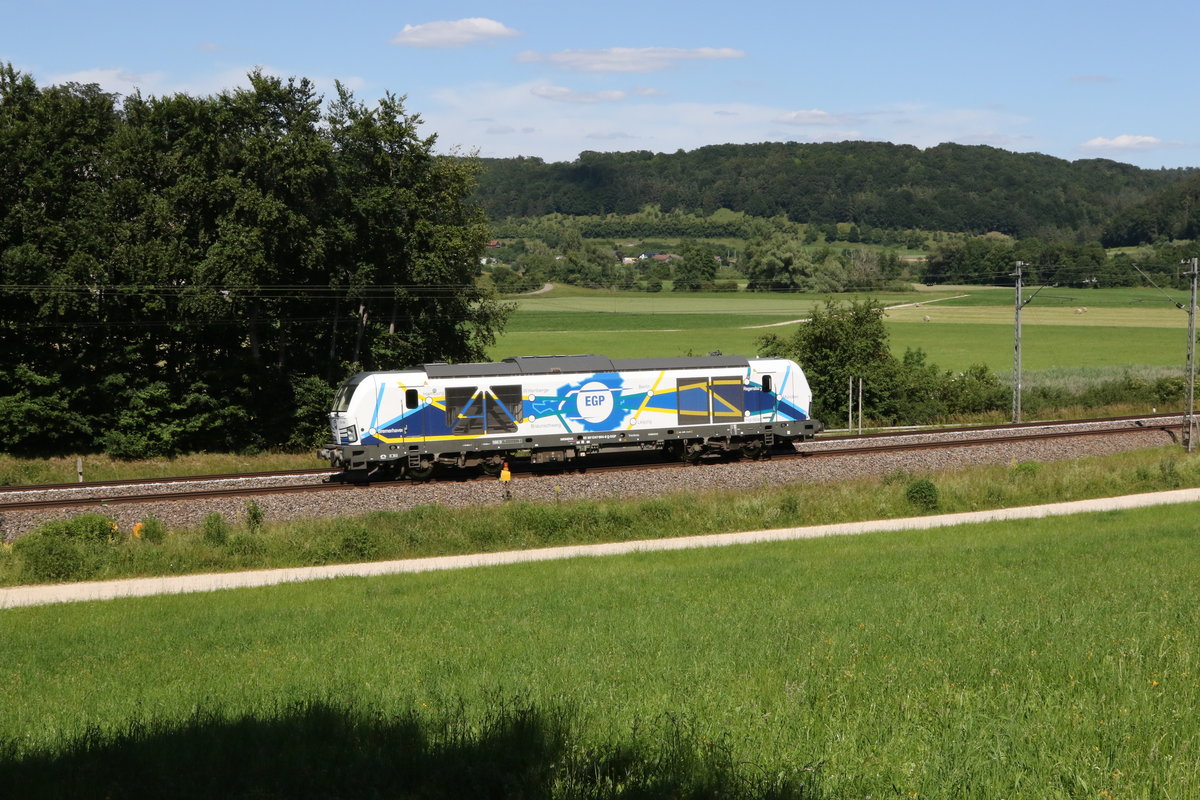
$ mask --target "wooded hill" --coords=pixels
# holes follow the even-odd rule
[[[1101,238],[1106,247],[1133,246],[1167,240],[1200,238],[1200,175],[1194,175],[1181,182],[1167,188],[1135,206],[1122,210],[1106,226]]]
[[[1109,220],[1200,174],[1196,169],[1148,170],[1105,159],[1070,161],[1034,153],[1016,153],[986,146],[943,144],[927,149],[872,141],[813,144],[777,143],[711,146],[668,154],[583,152],[576,161],[548,163],[536,158],[485,159],[476,197],[492,220],[559,213],[569,215],[631,214],[648,205],[709,214],[723,207],[762,218],[782,215],[795,222],[829,223],[850,222],[882,228],[935,230],[982,234],[993,230],[1016,237],[1058,238],[1068,232],[1076,240],[1099,240]]]

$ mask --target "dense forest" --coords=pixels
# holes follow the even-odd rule
[[[1133,207],[1122,209],[1106,226],[1101,238],[1105,247],[1117,247],[1134,246],[1167,240],[1200,238],[1200,175],[1194,175],[1186,180],[1163,190]]]
[[[466,199],[474,185],[474,164],[435,155],[433,137],[418,134],[420,120],[391,95],[369,108],[343,89],[327,104],[308,81],[250,75],[250,87],[207,97],[116,98],[93,85],[42,87],[10,66],[0,68],[0,439],[6,452],[44,453],[102,448],[113,455],[149,456],[184,451],[308,445],[324,422],[334,385],[356,370],[436,359],[479,360],[503,323],[505,310],[474,283],[488,232],[482,213]]]
[[[649,206],[708,215],[723,208],[761,218],[784,216],[790,221],[821,224],[852,223],[877,228],[919,229],[980,234],[994,231],[1016,237],[1060,238],[1065,235],[1079,241],[1097,241],[1109,219],[1196,175],[1196,170],[1146,170],[1101,158],[1072,162],[1035,153],[1015,153],[991,147],[944,144],[923,150],[913,146],[873,142],[844,142],[827,144],[773,143],[711,146],[674,154],[584,152],[573,162],[547,163],[537,158],[485,159],[476,197],[490,218],[535,217],[556,213],[571,216],[627,215]]]

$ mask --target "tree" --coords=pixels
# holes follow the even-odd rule
[[[675,265],[675,276],[672,291],[689,292],[700,291],[706,283],[710,283],[715,279],[717,268],[716,256],[711,247],[705,244],[694,242],[687,242],[681,249],[682,260]]]
[[[420,119],[391,94],[369,108],[341,86],[327,113],[311,82],[250,73],[248,87],[210,96],[127,97],[121,103],[95,86],[40,87],[6,65],[0,69],[0,408],[7,408],[14,423],[54,434],[35,437],[47,450],[85,450],[106,444],[117,454],[166,454],[195,449],[250,449],[310,439],[313,409],[330,385],[356,369],[395,368],[424,361],[479,361],[504,323],[508,309],[475,280],[488,233],[483,215],[470,200],[477,168],[474,158],[434,154],[435,137],[419,135]],[[11,429],[5,447],[36,440]]]
[[[889,387],[896,362],[888,347],[888,333],[883,323],[884,307],[872,298],[843,303],[832,301],[814,309],[810,320],[798,326],[790,338],[783,339],[771,333],[759,340],[759,351],[763,356],[792,358],[802,366],[813,391],[814,407],[827,416],[835,417],[846,405],[847,389],[850,379],[864,379],[865,403],[873,408],[891,392]]]
[[[813,310],[811,318],[786,339],[771,334],[758,340],[762,356],[783,357],[797,361],[805,371],[813,391],[814,416],[823,416],[828,421],[843,419],[847,409],[848,393],[852,380],[857,399],[858,379],[862,379],[864,410],[873,419],[892,424],[926,423],[957,413],[975,413],[1007,407],[1009,392],[985,366],[975,364],[963,373],[944,372],[927,362],[924,351],[908,349],[901,360],[890,353],[887,330],[883,323],[883,306],[870,298],[845,305],[835,301]]]

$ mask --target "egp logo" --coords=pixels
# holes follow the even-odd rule
[[[595,423],[603,421],[613,413],[614,403],[612,388],[596,380],[583,385],[576,396],[577,414],[583,419],[589,422]]]

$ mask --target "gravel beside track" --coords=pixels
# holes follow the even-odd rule
[[[523,477],[510,483],[512,498],[532,502],[648,496],[686,492],[752,488],[802,482],[829,482],[889,473],[899,470],[919,473],[1017,461],[1055,461],[1172,444],[1172,435],[1149,427],[1144,431],[1116,435],[1036,440],[909,451],[872,453],[834,458],[803,458],[707,464],[649,471],[581,472]],[[445,482],[380,484],[334,492],[256,496],[254,500],[264,511],[267,522],[363,514],[375,510],[401,510],[432,503],[450,507],[499,505],[503,500],[500,481]],[[67,511],[16,511],[0,514],[0,536],[8,542],[30,531],[45,520],[98,511],[114,518],[124,531],[145,517],[156,516],[172,528],[198,528],[207,514],[218,511],[232,521],[244,518],[246,500],[236,498],[75,507]],[[934,437],[940,440],[975,439],[987,434],[954,431],[910,434],[914,441]],[[815,441],[802,444],[801,451],[864,446],[865,440]],[[125,489],[130,494],[144,493],[146,486]],[[1128,423],[1095,423],[1112,427],[1126,427]],[[247,480],[247,485],[260,485],[261,478]],[[1012,431],[995,431],[996,436],[1012,435]],[[891,444],[900,443],[898,436],[886,439]],[[1146,424],[1162,425],[1165,421],[1158,419]],[[0,494],[0,503],[12,495]],[[188,489],[203,488],[190,483]],[[293,475],[286,482],[297,483]]]

